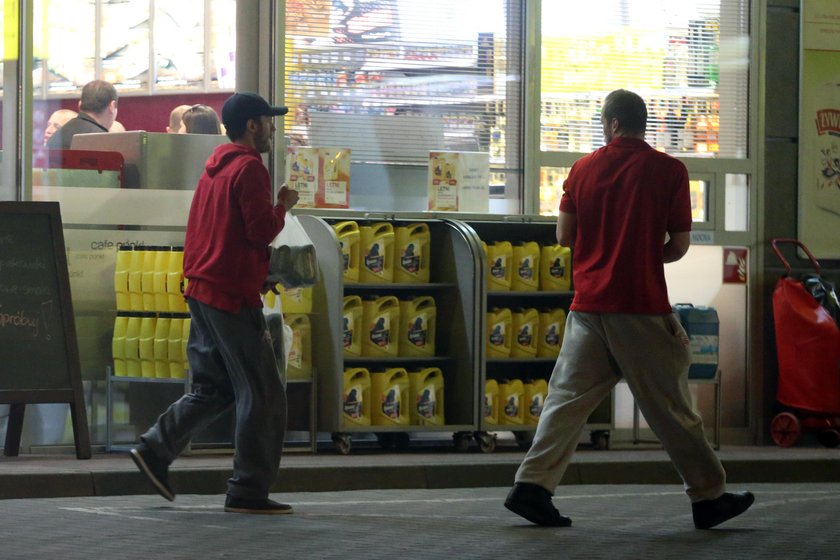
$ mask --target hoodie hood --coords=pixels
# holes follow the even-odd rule
[[[209,158],[206,163],[205,170],[210,177],[214,177],[227,167],[231,162],[244,155],[249,154],[262,162],[260,155],[255,149],[235,143],[229,143],[217,147]],[[241,165],[241,161],[237,165]]]

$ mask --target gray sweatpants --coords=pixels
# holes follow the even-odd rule
[[[625,379],[645,418],[662,443],[683,481],[686,492],[692,501],[717,498],[725,491],[725,472],[719,460],[706,439],[701,418],[692,407],[687,382],[688,367],[690,359],[685,332],[675,315],[602,314],[571,312],[567,320],[563,345],[549,382],[549,388],[532,445],[516,474],[515,481],[540,485],[553,493],[564,473],[580,438],[580,434],[589,416],[621,378]]]
[[[265,499],[278,474],[286,427],[287,405],[285,388],[281,382],[277,363],[264,317],[261,309],[244,308],[237,314],[225,312],[188,298],[188,303],[192,317],[187,353],[192,375],[192,391],[170,405],[157,421],[141,438],[158,455],[171,463],[186,447],[191,437],[231,407],[235,406],[236,422],[234,438],[233,476],[229,479],[227,494],[246,499]]]

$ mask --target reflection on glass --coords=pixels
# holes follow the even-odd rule
[[[236,0],[210,0],[210,22],[211,32],[210,36],[209,79],[212,88],[229,89],[235,88],[236,17]]]
[[[155,59],[155,84],[157,89],[171,89],[202,86],[204,78],[204,38],[204,0],[183,0],[179,2],[156,2],[154,33]]]
[[[95,78],[95,34],[96,10],[95,3],[84,0],[35,0],[33,7],[34,20],[33,35],[34,69],[33,76],[33,86],[36,97],[43,95],[46,86],[46,93],[74,93],[79,91],[83,85]]]
[[[749,44],[749,32],[745,24],[734,16],[745,0],[731,0],[725,10],[717,0],[650,0],[644,1],[602,0],[586,3],[544,2],[542,10],[541,77],[541,147],[542,151],[587,152],[602,145],[599,118],[602,100],[610,90],[622,87],[636,91],[647,101],[649,114],[647,141],[658,150],[687,157],[743,157],[746,145],[747,119],[747,79],[746,50]],[[721,147],[721,106],[731,102],[724,114],[727,143]]]
[[[570,169],[565,167],[560,168],[556,167],[542,167],[540,170],[540,175],[539,198],[540,202],[539,211],[540,215],[549,216],[554,216],[558,215],[563,183],[567,177]]]
[[[692,222],[704,222],[708,221],[707,206],[708,208],[708,182],[703,180],[689,180],[692,215]]]
[[[744,174],[726,174],[725,203],[725,227],[726,231],[748,231],[749,227],[749,185],[748,176]]]
[[[100,54],[102,62],[102,79],[113,84],[121,91],[148,88],[149,78],[149,0],[124,0],[120,2],[106,2],[101,5]]]

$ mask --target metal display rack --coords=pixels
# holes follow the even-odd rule
[[[476,382],[480,378],[478,352],[480,344],[482,319],[475,304],[479,297],[481,274],[478,266],[481,249],[470,229],[455,220],[437,219],[415,219],[396,215],[332,213],[333,218],[299,214],[300,222],[315,245],[322,279],[313,290],[312,338],[317,349],[313,354],[313,366],[318,373],[317,430],[330,433],[339,452],[349,453],[353,435],[374,434],[384,448],[406,448],[413,434],[431,432],[452,433],[455,447],[464,448],[477,428],[478,406]],[[365,295],[392,295],[402,298],[420,295],[431,295],[435,297],[439,330],[434,357],[371,357],[345,358],[343,354],[343,295]],[[445,391],[444,424],[439,426],[419,425],[382,425],[360,426],[345,421],[343,413],[343,374],[346,367],[366,367],[372,370],[403,366],[409,370],[425,367],[439,367],[443,373]],[[361,225],[386,221],[398,226],[421,222],[429,226],[431,259],[429,283],[415,284],[393,283],[345,284],[340,246],[332,224],[345,220],[355,220]]]

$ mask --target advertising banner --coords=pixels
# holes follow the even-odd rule
[[[798,237],[817,258],[840,258],[840,136],[840,3],[835,0],[802,0],[802,23],[799,130],[799,202]]]

